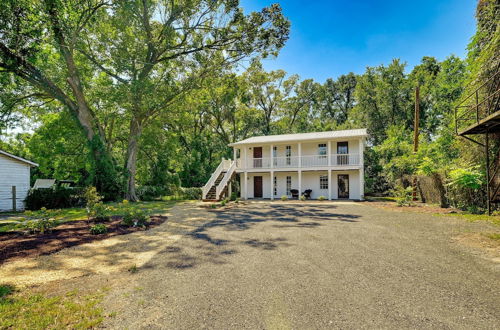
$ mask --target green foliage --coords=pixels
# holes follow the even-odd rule
[[[298,198],[302,201],[305,201],[306,199],[307,198],[303,195],[302,195]]]
[[[401,186],[397,186],[393,191],[393,195],[396,199],[396,202],[398,206],[411,206],[412,204],[412,195],[413,189],[414,188],[410,187],[405,188]]]
[[[283,201],[284,201],[288,200],[288,196],[284,195],[282,195],[280,199]]]
[[[467,168],[460,168],[450,171],[449,176],[450,180],[449,185],[454,186],[460,189],[470,189],[477,190],[481,188],[484,183],[484,175],[475,167],[471,167]]]
[[[318,200],[323,201],[327,199],[325,196],[322,195],[318,197]]]
[[[232,192],[230,198],[231,201],[235,201],[239,198],[236,196],[238,196],[236,192]]]
[[[82,189],[76,188],[71,188],[57,187],[58,186],[46,189],[31,189],[28,194],[25,201],[26,208],[29,210],[38,210],[42,208],[53,209],[76,207],[84,205],[84,199],[82,195],[83,193]]]
[[[110,210],[111,209],[102,202],[98,202],[93,205],[93,206],[89,208],[88,217],[93,219],[95,221],[100,222],[109,221],[110,217],[109,214]]]
[[[129,227],[145,227],[150,220],[150,218],[147,213],[143,210],[139,209],[132,209],[126,211],[123,217],[122,224]]]
[[[92,226],[91,225],[90,230],[89,228],[91,234],[96,235],[103,234],[107,233],[107,227],[103,224],[96,224]]]
[[[194,187],[190,187],[192,188],[181,188],[182,194],[183,199],[190,200],[200,200],[202,196],[202,188]]]
[[[227,202],[226,200],[222,200],[220,203],[220,206],[224,206],[228,203]]]
[[[45,232],[49,232],[54,228],[59,225],[59,221],[57,221],[54,217],[55,214],[54,211],[47,210],[46,208],[41,208],[39,212],[37,212],[37,217],[34,219],[26,221],[24,226],[30,233],[39,234],[44,234]]]
[[[94,187],[92,186],[88,186],[84,191],[83,197],[84,196],[87,208],[90,209],[96,204],[100,202],[102,198],[97,191],[98,190]]]
[[[137,189],[137,196],[140,200],[147,201],[151,201],[159,198],[166,195],[171,195],[173,191],[173,189],[169,189],[169,187],[163,186],[142,186]]]

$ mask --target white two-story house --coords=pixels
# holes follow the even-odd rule
[[[317,199],[321,196],[326,199],[349,199],[362,200],[364,195],[364,168],[363,153],[367,136],[366,129],[347,130],[293,134],[262,136],[252,137],[229,145],[234,149],[233,160],[223,160],[203,189],[203,200],[218,200],[231,192],[230,181],[238,172],[240,180],[240,193],[242,199],[278,199],[284,196],[291,198],[297,198],[302,195],[312,199]]]

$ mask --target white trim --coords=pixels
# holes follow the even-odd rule
[[[354,129],[350,130],[343,130],[335,131],[317,132],[290,134],[277,135],[257,136],[233,143],[228,146],[243,145],[261,143],[277,143],[305,141],[323,140],[330,139],[353,138],[360,138],[368,136],[366,129]]]
[[[20,157],[14,155],[1,150],[0,149],[0,154],[14,159],[28,164],[34,167],[38,167],[39,165],[40,164],[35,163]]]

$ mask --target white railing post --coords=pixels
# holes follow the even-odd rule
[[[202,198],[205,200],[210,189],[213,185],[216,180],[224,168],[224,163],[225,161],[223,157],[221,162],[216,169],[212,174],[210,178],[206,184],[202,189]]]
[[[270,168],[274,168],[274,159],[273,150],[273,146],[271,143],[270,148]]]
[[[302,155],[301,148],[301,144],[299,141],[298,146],[298,167],[301,168],[302,166]]]
[[[331,141],[328,141],[327,146],[328,150],[327,154],[328,158],[328,166],[331,166]]]
[[[223,189],[228,183],[231,178],[233,173],[234,173],[236,167],[236,163],[237,162],[233,161],[230,166],[226,172],[224,176],[216,188],[216,199],[219,199]]]

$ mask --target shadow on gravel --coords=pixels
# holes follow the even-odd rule
[[[307,205],[266,205],[257,210],[258,205],[250,204],[220,211],[207,211],[216,214],[215,219],[186,234],[191,239],[182,241],[182,246],[175,246],[167,248],[163,253],[167,254],[166,267],[180,270],[192,268],[199,264],[205,263],[224,264],[228,262],[228,257],[238,252],[238,247],[245,246],[268,251],[292,245],[284,237],[265,239],[253,237],[241,240],[234,239],[230,240],[227,236],[215,237],[207,232],[211,229],[220,228],[226,231],[246,231],[258,224],[270,221],[272,228],[287,229],[297,228],[307,230],[315,230],[324,225],[324,222],[353,223],[358,222],[359,215],[334,213],[336,206],[331,205],[323,208]]]

